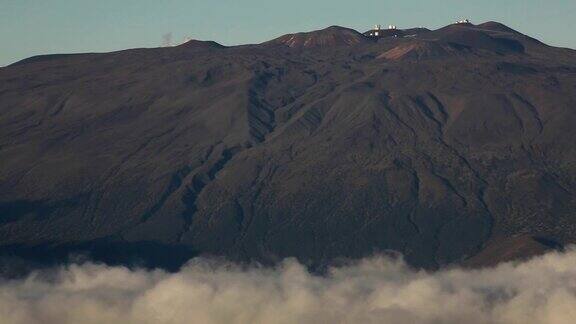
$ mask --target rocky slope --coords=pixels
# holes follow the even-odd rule
[[[54,55],[31,58],[0,70],[0,254],[11,260],[31,260],[40,263],[60,260],[72,252],[87,252],[94,258],[108,262],[176,268],[187,259],[198,254],[222,255],[235,260],[256,260],[267,264],[292,255],[311,265],[322,265],[340,258],[355,258],[386,251],[400,251],[413,266],[432,269],[456,263],[478,266],[526,256],[576,241],[576,150],[574,146],[576,118],[576,52],[547,46],[496,22],[479,25],[453,25],[434,31],[419,29],[417,34],[376,40],[342,27],[285,36],[259,45],[225,47],[215,43],[194,41],[175,48],[137,49],[105,54]]]

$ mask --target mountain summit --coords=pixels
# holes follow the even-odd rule
[[[281,44],[293,48],[314,48],[321,47],[325,48],[330,47],[347,46],[351,46],[366,43],[368,41],[366,37],[354,30],[347,28],[336,26],[332,26],[325,29],[311,32],[292,34],[285,35],[269,42],[273,44]]]
[[[576,115],[576,51],[551,47],[500,24],[454,24],[438,30],[408,29],[377,37],[340,27],[288,35],[261,44],[225,47],[215,43],[194,41],[177,47],[129,50],[111,53],[43,56],[28,59],[0,70],[0,256],[44,264],[61,260],[71,253],[88,253],[93,259],[114,263],[159,266],[174,269],[195,255],[218,255],[237,260],[273,263],[290,256],[318,268],[340,258],[356,258],[389,251],[401,252],[412,266],[434,269],[451,264],[485,265],[528,256],[576,242],[576,150],[574,146]]]

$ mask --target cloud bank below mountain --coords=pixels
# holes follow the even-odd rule
[[[212,260],[198,259],[192,261],[178,273],[173,274],[160,271],[132,270],[95,264],[71,265],[51,273],[37,273],[23,280],[3,281],[0,285],[0,316],[4,324],[102,323],[372,323],[573,323],[576,316],[576,251],[573,247],[565,253],[553,253],[521,263],[507,263],[491,269],[475,270],[453,269],[431,273],[411,270],[401,261],[380,257],[367,258],[354,264],[330,269],[326,276],[311,275],[304,266],[293,260],[287,260],[275,269],[241,266]]]

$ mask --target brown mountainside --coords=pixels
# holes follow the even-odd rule
[[[197,254],[223,255],[233,259],[272,262],[292,255],[311,265],[322,265],[342,257],[354,258],[390,250],[401,252],[412,265],[431,269],[452,263],[485,264],[521,257],[576,241],[576,150],[574,146],[576,118],[576,51],[550,47],[495,22],[480,25],[454,25],[434,31],[419,29],[409,36],[373,39],[349,29],[334,27],[315,32],[288,35],[263,44],[228,47],[198,40],[174,48],[138,49],[102,54],[59,55],[31,58],[0,70],[0,251],[1,255],[42,262],[58,261],[71,252],[88,251],[92,257],[113,263],[133,263],[173,268]]]

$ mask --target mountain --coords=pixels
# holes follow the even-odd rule
[[[292,34],[284,35],[267,43],[272,44],[283,45],[292,48],[300,49],[305,48],[330,48],[363,44],[367,43],[370,41],[363,35],[354,30],[337,26],[332,26],[322,30],[312,32]]]
[[[289,35],[260,44],[227,47],[211,42],[192,41],[177,47],[127,50],[118,52],[33,57],[0,70],[0,253],[8,263],[41,265],[62,261],[70,254],[87,253],[94,259],[112,263],[158,266],[175,269],[194,255],[217,255],[240,261],[257,261],[267,264],[292,256],[316,268],[338,260],[392,251],[401,252],[412,266],[434,269],[453,264],[481,266],[537,254],[576,242],[576,133],[576,51],[549,46],[498,23],[452,25],[433,31],[418,29],[404,36],[375,39],[342,27]]]

